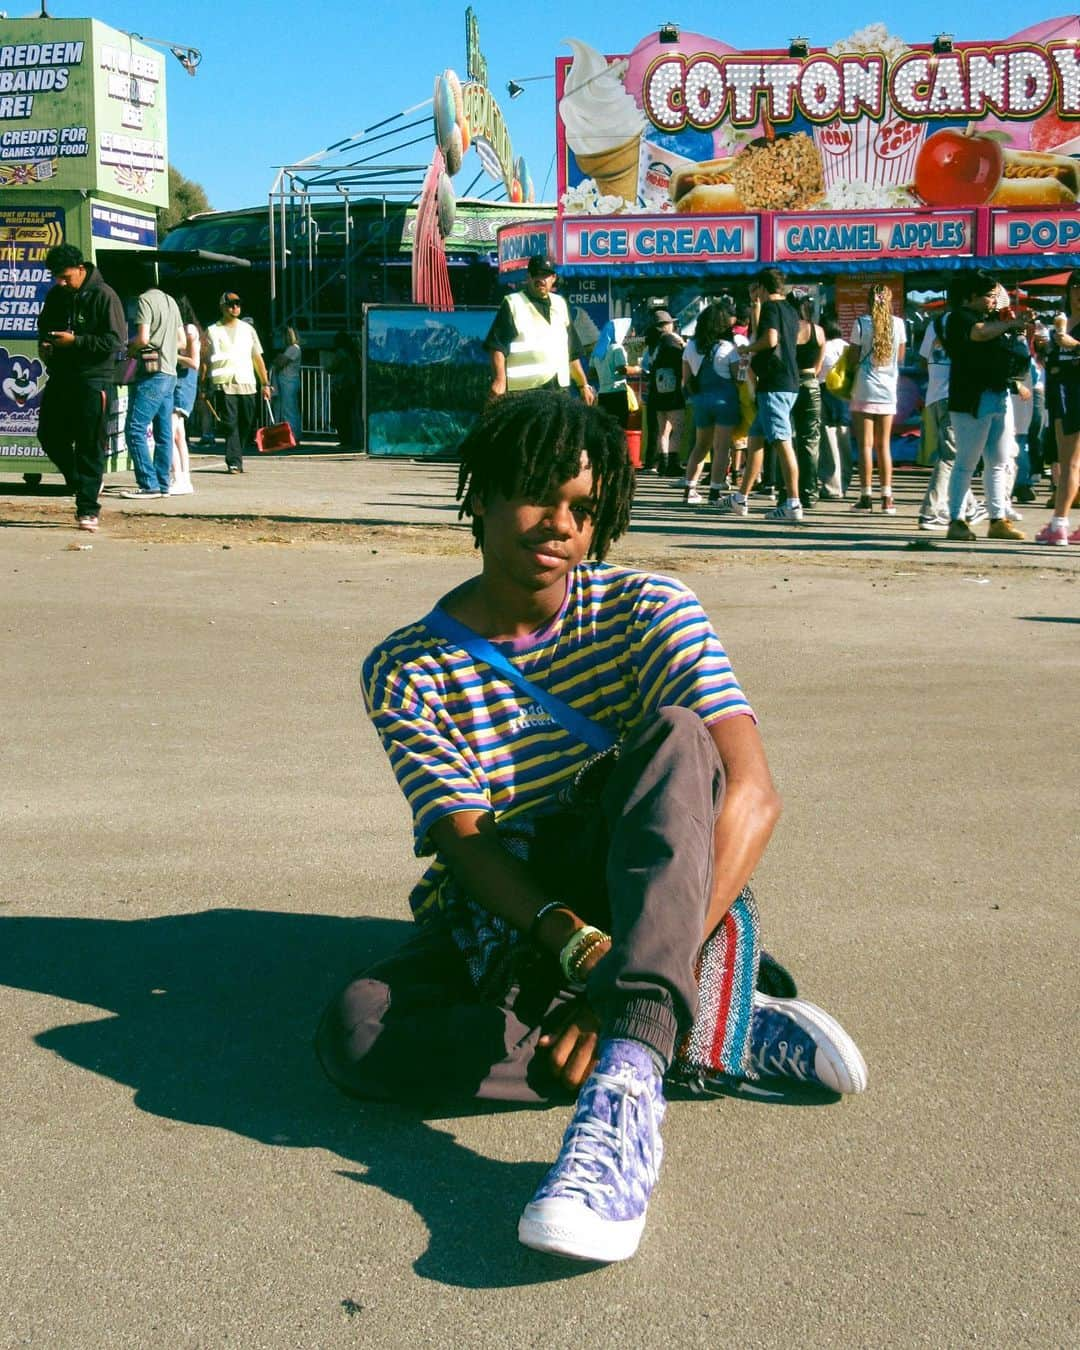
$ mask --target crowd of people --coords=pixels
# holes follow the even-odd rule
[[[751,281],[749,307],[725,295],[705,305],[693,325],[680,334],[669,311],[655,308],[645,317],[643,351],[637,365],[629,358],[630,319],[609,322],[592,357],[602,404],[625,427],[635,417],[628,404],[635,376],[641,375],[648,448],[644,471],[677,479],[687,506],[709,506],[724,515],[749,516],[754,495],[764,499],[764,520],[797,523],[820,502],[841,501],[854,489],[853,513],[896,515],[891,444],[900,376],[907,357],[908,325],[894,311],[894,297],[885,283],[871,286],[864,311],[845,335],[833,313],[816,317],[809,292],[787,287],[781,273],[769,267]],[[1000,281],[980,269],[957,276],[942,310],[928,323],[919,345],[916,365],[927,375],[923,429],[931,471],[918,515],[917,528],[966,542],[976,538],[973,527],[986,520],[989,539],[1022,541],[1020,505],[1034,502],[1041,477],[1050,476],[1053,517],[1036,541],[1057,545],[1080,542],[1080,531],[1070,532],[1068,511],[1076,499],[1080,460],[1080,272],[1069,280],[1069,313],[1044,326],[1031,313],[1015,312]],[[688,411],[695,429],[684,459],[681,449]],[[973,479],[981,464],[985,504],[973,491]]]
[[[910,332],[886,283],[871,285],[863,312],[845,335],[834,313],[817,314],[809,291],[788,286],[777,268],[764,268],[750,281],[748,305],[726,294],[712,300],[681,333],[670,311],[654,307],[643,317],[643,340],[635,344],[631,318],[610,319],[587,355],[556,286],[556,265],[544,256],[527,264],[525,285],[503,299],[485,342],[491,365],[490,399],[538,388],[575,388],[587,403],[595,400],[625,430],[644,421],[647,430],[645,471],[678,479],[685,505],[748,518],[753,498],[764,499],[763,520],[797,524],[822,502],[841,502],[855,486],[852,512],[896,515],[891,444],[901,376]],[[78,526],[96,530],[109,387],[118,381],[116,353],[126,356],[130,384],[125,434],[136,483],[122,495],[138,499],[190,493],[189,427],[204,450],[223,436],[227,470],[239,474],[259,422],[286,422],[299,445],[301,349],[294,329],[284,330],[269,368],[255,327],[243,318],[240,296],[228,290],[220,298],[218,320],[204,329],[186,296],[147,283],[129,315],[96,269],[72,245],[52,250],[49,265],[56,282],[40,318],[40,349],[51,376],[43,398],[40,439],[75,494]],[[917,361],[927,376],[923,431],[931,467],[917,528],[970,542],[984,520],[991,540],[1022,541],[1020,505],[1033,502],[1045,471],[1052,478],[1051,519],[1035,540],[1060,547],[1080,542],[1069,521],[1080,478],[1080,271],[1069,278],[1067,308],[1049,326],[1013,309],[1001,283],[983,270],[959,274],[919,341]],[[332,417],[344,449],[358,442],[359,359],[351,334],[338,333],[329,364]],[[981,464],[984,504],[972,488]],[[694,433],[684,451],[687,414]],[[635,387],[643,389],[644,410],[636,406]]]
[[[42,395],[38,434],[44,452],[60,471],[76,500],[76,527],[92,533],[98,529],[110,405],[116,385],[128,386],[124,438],[136,482],[120,494],[130,500],[192,494],[188,429],[199,426],[199,446],[215,443],[215,432],[224,436],[227,472],[243,473],[245,449],[253,442],[260,419],[260,393],[266,408],[261,420],[288,422],[297,445],[300,438],[300,349],[295,332],[289,328],[273,364],[274,388],[255,326],[241,317],[242,298],[230,290],[220,296],[218,320],[204,328],[186,294],[162,287],[149,269],[128,311],[120,297],[76,246],[64,244],[50,250],[45,261],[55,283],[47,294],[38,321],[38,350],[49,374]]]

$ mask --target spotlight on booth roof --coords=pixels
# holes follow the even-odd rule
[[[951,53],[953,50],[954,39],[952,34],[946,33],[937,33],[933,40],[932,49],[935,54],[942,54]]]
[[[789,38],[788,56],[795,58],[805,58],[809,56],[810,50],[809,38],[799,36]]]
[[[680,30],[677,24],[668,22],[660,25],[658,32],[658,36],[660,44],[670,45],[679,43],[680,37]]]

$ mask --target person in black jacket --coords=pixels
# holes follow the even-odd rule
[[[99,518],[99,494],[104,469],[106,413],[110,388],[117,382],[119,352],[126,346],[127,325],[121,300],[76,246],[65,244],[52,248],[46,256],[46,265],[56,283],[46,296],[38,322],[39,352],[49,372],[42,395],[38,434],[44,452],[61,473],[76,499],[75,514],[79,529],[96,531]]]

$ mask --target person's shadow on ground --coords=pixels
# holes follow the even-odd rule
[[[324,1148],[363,1170],[341,1168],[340,1176],[378,1187],[412,1205],[430,1230],[429,1247],[414,1263],[418,1275],[449,1285],[491,1288],[547,1282],[591,1268],[554,1260],[524,1248],[516,1241],[516,1218],[551,1161],[507,1163],[478,1155],[410,1109],[347,1100],[323,1078],[311,1045],[321,1007],[350,974],[393,949],[412,926],[406,923],[246,910],[220,910],[137,922],[55,918],[0,918],[0,982],[108,1010],[114,1015],[49,1030],[36,1043],[73,1063],[133,1087],[138,1108],[163,1117],[229,1130],[273,1146]],[[553,1150],[560,1131],[553,1121]]]

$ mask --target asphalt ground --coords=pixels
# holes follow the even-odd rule
[[[451,502],[454,468],[322,454],[255,460],[241,479],[198,459],[195,496],[145,504],[108,500],[98,536],[75,533],[69,499],[0,482],[0,619],[5,633],[0,922],[0,1345],[45,1347],[454,1345],[1063,1346],[1075,1344],[1077,1078],[1072,964],[1077,941],[1075,692],[1080,629],[1079,550],[990,543],[911,548],[920,479],[902,480],[897,518],[855,518],[838,503],[798,531],[685,509],[670,483],[642,481],[636,525],[615,556],[674,572],[696,589],[727,645],[759,718],[786,812],[756,878],[767,944],[858,1040],[870,1067],[870,1091],[847,1101],[734,1097],[672,1103],[665,1129],[666,1161],[639,1256],[624,1266],[581,1268],[519,1247],[515,1220],[558,1148],[567,1108],[431,1115],[344,1100],[323,1080],[309,1048],[317,1013],[338,983],[407,933],[405,894],[417,874],[406,809],[359,703],[358,664],[373,642],[469,574],[476,562]]]

